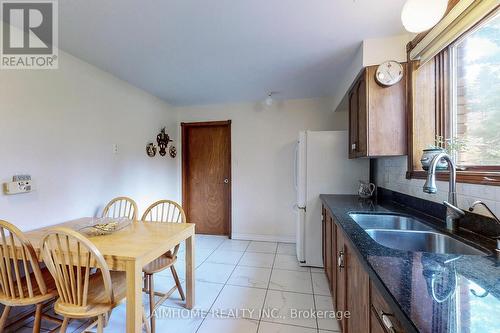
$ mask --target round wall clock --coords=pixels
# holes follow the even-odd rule
[[[403,77],[404,70],[402,65],[395,61],[388,61],[379,65],[376,72],[375,76],[375,80],[381,85],[386,87],[391,86],[399,82]]]

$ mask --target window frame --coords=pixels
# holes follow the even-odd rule
[[[455,104],[454,101],[456,95],[454,91],[456,78],[453,74],[452,63],[456,58],[453,54],[455,45],[486,23],[500,11],[498,7],[461,35],[456,39],[442,51],[434,57],[434,105],[434,134],[446,137],[453,137],[451,122],[453,121]],[[415,151],[413,130],[415,118],[415,107],[414,102],[416,94],[415,89],[416,84],[415,80],[419,66],[419,61],[410,60],[410,53],[417,42],[423,38],[420,34],[414,40],[408,44],[407,49],[409,68],[407,79],[407,89],[408,139],[408,167],[406,175],[406,179],[425,179],[427,176],[427,171],[415,169],[415,160],[420,158],[417,154],[422,152]],[[478,166],[466,166],[457,170],[457,182],[464,183],[478,184],[500,186],[500,166]],[[449,172],[441,172],[437,174],[437,179],[445,181],[449,179]]]
[[[448,51],[450,68],[448,73],[449,81],[448,89],[450,98],[449,99],[450,103],[448,111],[449,115],[449,129],[450,129],[448,137],[457,137],[456,128],[452,125],[456,120],[457,108],[457,104],[456,100],[457,94],[456,88],[457,84],[457,59],[456,48],[462,41],[481,28],[483,24],[486,24],[500,15],[500,9],[496,9],[486,16],[479,22],[463,34],[448,46]],[[459,168],[463,168],[466,171],[481,171],[500,172],[500,164],[496,165],[489,165],[485,166],[477,165],[467,165],[463,166],[457,165]],[[456,152],[453,157],[454,161],[458,160]]]

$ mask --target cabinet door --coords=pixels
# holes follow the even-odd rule
[[[349,153],[349,158],[357,158],[358,130],[358,83],[355,83],[354,87],[351,90],[349,94],[349,145],[348,149]]]
[[[332,223],[333,225],[332,219],[330,215],[327,210],[324,223],[325,225],[325,252],[324,265],[326,273],[329,283],[329,285],[331,285],[332,277],[332,254],[331,250],[332,246]]]
[[[326,243],[326,224],[327,218],[326,213],[326,209],[323,205],[322,207],[322,224],[321,222],[322,228],[322,258],[325,269],[325,273],[326,271],[326,250],[327,252]]]
[[[338,227],[336,235],[337,245],[336,243],[337,254],[336,277],[336,311],[346,311],[346,299],[347,295],[346,290],[347,286],[346,281],[345,256],[345,238],[342,231]],[[343,332],[346,333],[347,331],[347,322],[344,320],[338,322],[341,327]]]
[[[357,132],[358,140],[356,153],[356,157],[364,157],[368,156],[368,137],[367,133],[368,127],[368,97],[366,75],[366,70],[361,76],[359,83],[357,87]]]
[[[370,287],[371,299],[371,319],[372,333],[379,333],[393,332],[404,333],[405,331],[401,323],[395,316],[392,310],[382,296],[378,291],[375,285],[372,283]]]
[[[372,309],[371,314],[371,320],[370,318],[371,326],[371,333],[386,333],[385,329],[384,329],[383,325],[379,320],[378,315],[374,312],[376,311]]]
[[[366,94],[368,100],[367,104],[369,108],[367,126],[369,134],[368,151],[368,156],[405,155],[407,151],[406,128],[407,130],[406,103],[406,81],[405,76],[398,84],[388,87],[383,87],[378,84],[375,79],[377,66],[371,66],[366,69],[367,74],[366,78],[368,91]]]
[[[345,244],[346,257],[345,261],[346,271],[347,297],[346,298],[346,308],[350,313],[350,319],[348,321],[348,331],[353,333],[360,332],[370,332],[370,281],[367,273],[358,258],[357,254],[352,251],[350,244]]]
[[[337,280],[337,228],[335,220],[332,216],[332,245],[330,249],[329,248],[330,252],[332,263],[331,261],[332,268],[332,272],[331,281],[329,287],[330,287],[333,303],[335,310],[337,307],[336,298],[337,290],[336,291]]]

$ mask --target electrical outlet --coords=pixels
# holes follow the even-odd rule
[[[117,144],[113,144],[113,152],[114,154],[118,154],[118,145]]]

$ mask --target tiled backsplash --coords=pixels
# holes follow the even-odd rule
[[[448,198],[448,182],[437,181],[438,193],[433,195],[425,193],[422,190],[425,180],[417,179],[406,180],[407,163],[407,159],[404,155],[403,157],[392,157],[380,158],[376,160],[376,182],[378,186],[398,192],[441,203]],[[500,186],[492,186],[468,184],[457,183],[457,194],[458,206],[465,210],[469,208],[472,203],[477,200],[481,200],[487,204],[497,216],[500,216]],[[477,212],[487,215],[485,211],[481,211],[482,208],[478,208]]]

